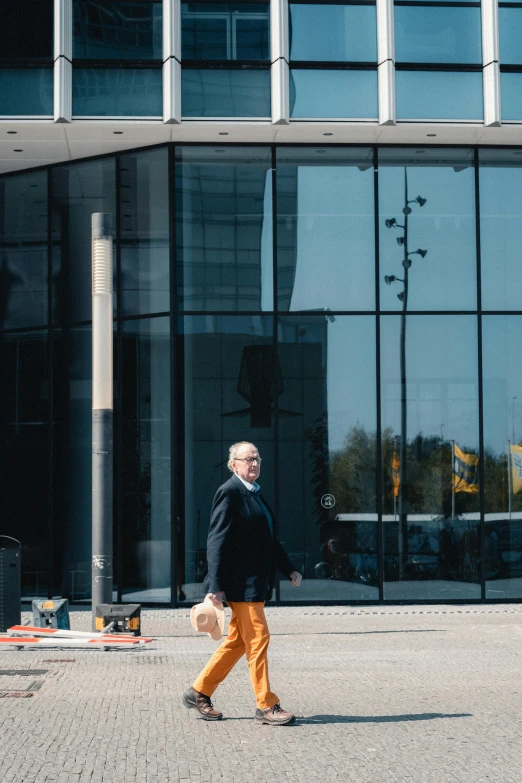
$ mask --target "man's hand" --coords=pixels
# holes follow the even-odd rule
[[[223,609],[223,605],[222,603],[224,596],[224,591],[214,593],[210,593],[205,596],[205,599],[208,599],[215,606],[220,609]]]
[[[293,571],[290,575],[290,579],[293,585],[294,586],[299,587],[301,583],[302,579],[302,575],[298,572],[297,571]]]

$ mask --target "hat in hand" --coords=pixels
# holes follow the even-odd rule
[[[196,605],[191,608],[190,617],[190,621],[193,628],[199,632],[207,632],[212,639],[217,641],[223,636],[225,621],[225,614],[224,609],[215,607],[209,599],[205,598],[203,602]]]

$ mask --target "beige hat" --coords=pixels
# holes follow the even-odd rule
[[[209,599],[205,598],[203,602],[196,605],[191,608],[190,617],[191,624],[194,629],[199,632],[207,632],[212,639],[217,641],[223,636],[225,621],[225,610],[215,607]]]

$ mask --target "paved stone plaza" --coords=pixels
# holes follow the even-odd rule
[[[216,646],[206,635],[197,635],[190,627],[187,610],[143,610],[142,631],[158,638],[148,649],[112,652],[48,649],[21,652],[11,648],[0,650],[0,670],[47,669],[46,673],[32,675],[0,674],[0,692],[27,691],[32,697],[0,697],[0,783],[148,783],[226,781],[233,783],[289,781],[325,781],[441,783],[519,783],[522,779],[521,701],[522,685],[522,605],[484,606],[269,608],[267,612],[271,629],[271,681],[285,708],[296,712],[298,720],[293,726],[273,728],[252,721],[255,706],[244,659],[213,697],[226,718],[220,723],[206,723],[181,705],[181,695]],[[71,612],[72,628],[89,630],[89,612]]]

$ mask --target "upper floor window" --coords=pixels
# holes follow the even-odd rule
[[[7,1],[0,4],[0,56],[1,60],[34,61],[42,59],[53,60],[53,0],[16,0],[11,2]]]
[[[397,115],[399,119],[418,120],[480,120],[483,116],[482,84],[481,21],[480,2],[426,2],[422,0],[395,0],[395,22]]]
[[[84,59],[110,59],[125,60],[148,59],[162,59],[162,2],[149,2],[127,0],[123,2],[102,0],[74,0],[73,57]]]
[[[157,117],[162,115],[162,0],[73,0],[73,116],[138,116]]]
[[[290,88],[290,114],[293,119],[376,119],[378,114],[377,95],[377,51],[376,6],[372,0],[361,0],[349,3],[344,0],[329,0],[325,3],[298,0],[289,4],[290,66],[291,79]]]
[[[12,117],[14,116],[29,117],[53,116],[53,0],[19,0],[0,3],[0,116]]]
[[[502,106],[502,120],[508,120],[522,121],[522,5],[502,0],[499,4],[500,58]]]
[[[364,2],[351,4],[330,2],[326,3],[291,2],[289,7],[290,13],[290,60],[295,61],[348,62],[377,62],[376,8],[374,2]]]
[[[182,113],[184,117],[223,117],[266,118],[270,117],[270,6],[268,0],[256,0],[252,2],[210,2],[204,0],[182,4]]]
[[[269,4],[265,2],[232,3],[206,2],[194,2],[182,4],[182,60],[270,60]]]

